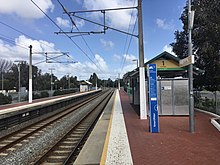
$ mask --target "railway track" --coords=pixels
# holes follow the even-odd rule
[[[81,144],[85,138],[91,130],[95,124],[102,111],[106,105],[112,94],[112,92],[111,92],[91,111],[87,114],[79,121],[75,127],[74,127],[68,132],[55,144],[42,156],[36,161],[33,163],[36,165],[40,164],[63,165],[72,164],[76,158]]]
[[[92,97],[85,101],[85,99],[82,103],[81,101],[77,102],[75,106],[68,109],[58,115],[54,115],[49,118],[50,119],[45,119],[20,130],[10,134],[4,137],[0,138],[0,160],[7,159],[7,156],[11,154],[10,153],[14,152],[34,139],[40,138],[44,132],[53,127],[53,125],[57,124],[62,123],[65,117],[70,115],[74,115],[74,112],[81,108],[81,107],[85,106],[95,100],[96,100],[97,95],[96,97]],[[62,135],[62,138],[67,137],[65,142],[59,144],[70,144],[71,142],[71,136],[66,135]],[[74,124],[78,127],[77,132],[78,132],[84,128],[85,124],[84,122],[83,126],[78,126],[80,122]],[[38,159],[39,159],[41,163],[43,159],[40,159],[38,155]],[[55,152],[53,152],[57,154],[59,151]],[[99,97],[102,94],[98,94]],[[66,152],[64,151],[60,151],[64,153]],[[45,154],[46,150],[43,153]],[[75,132],[76,134],[76,131],[71,131]],[[103,94],[106,95],[108,94]]]

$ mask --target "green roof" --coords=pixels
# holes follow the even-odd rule
[[[163,52],[152,59],[146,62],[145,65],[152,63],[152,62],[157,60],[160,59],[168,60],[169,59],[173,60],[178,63],[179,63],[180,58],[177,57],[165,51]]]

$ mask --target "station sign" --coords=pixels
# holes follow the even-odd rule
[[[185,58],[180,60],[179,62],[179,66],[182,67],[192,64],[194,64],[195,59],[194,61],[194,55],[190,55],[192,56],[189,56]]]
[[[158,133],[159,131],[159,123],[158,110],[158,106],[157,89],[157,69],[156,64],[148,64],[148,78],[149,96],[149,110],[150,110],[149,114],[150,118],[149,122],[150,128],[150,132],[154,133]]]

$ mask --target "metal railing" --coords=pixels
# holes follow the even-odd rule
[[[202,109],[216,114],[220,115],[220,91],[213,91],[215,92],[207,91],[194,91],[194,104],[196,108]]]

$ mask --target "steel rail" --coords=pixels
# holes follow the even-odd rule
[[[49,125],[55,122],[60,119],[76,110],[78,108],[84,105],[85,105],[91,101],[95,99],[102,94],[100,93],[97,94],[97,95],[89,97],[89,99],[85,101],[85,100],[78,101],[74,107],[69,107],[65,108],[65,111],[61,113],[57,116],[57,114],[55,114],[49,117],[50,118],[43,119],[26,127],[25,127],[20,130],[18,130],[1,138],[0,139],[0,145],[1,143],[5,144],[5,146],[3,146],[0,148],[0,152],[3,152],[9,148],[20,142],[28,137],[29,137],[35,133],[43,129]],[[13,141],[8,143],[8,144],[3,143],[6,140],[10,138],[20,134],[23,132],[27,131],[32,127],[36,127],[37,125],[41,125],[42,122],[45,122],[48,121],[47,123],[41,126],[36,129],[35,129]]]
[[[75,153],[79,147],[81,143],[84,139],[87,134],[88,136],[88,133],[95,124],[97,122],[95,122],[101,114],[103,107],[105,107],[107,103],[113,92],[112,91],[108,93],[107,93],[105,97],[99,101],[98,105],[97,105],[91,110],[82,118],[76,124],[73,128],[64,135],[63,136],[57,143],[50,147],[50,149],[46,152],[32,164],[36,164],[35,165],[46,163],[55,153],[55,151],[60,151],[60,148],[59,148],[66,139],[67,142],[68,137],[71,137],[71,135],[75,135],[76,137],[76,132],[73,131],[77,131],[75,130],[79,129],[83,132],[77,134],[78,136],[73,139],[70,147],[72,147],[72,151],[71,149],[69,152],[64,149],[63,150],[67,152],[65,160],[59,160],[59,156],[55,156],[57,157],[56,163],[67,164],[69,164],[72,160]],[[82,126],[83,124],[83,128],[79,128]],[[74,143],[74,141],[77,141],[77,143]],[[93,120],[89,122],[88,120]],[[95,115],[95,117],[91,116],[94,115]],[[101,108],[99,107],[102,106]]]

